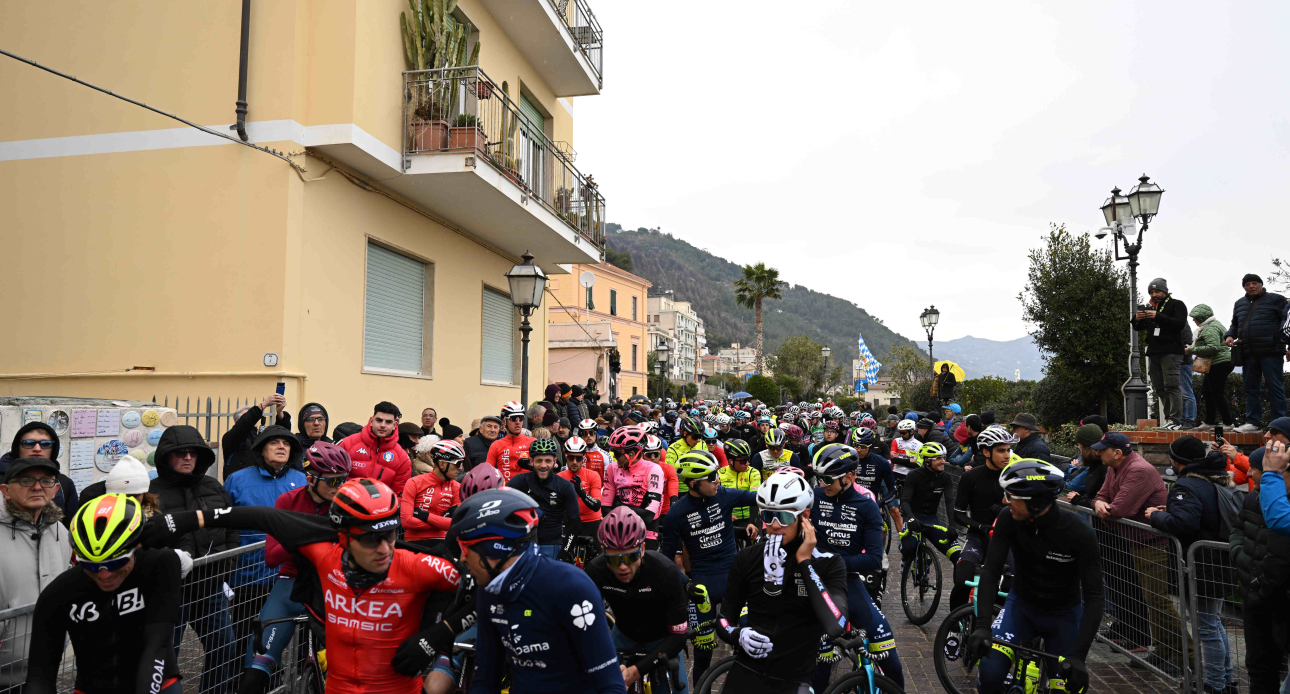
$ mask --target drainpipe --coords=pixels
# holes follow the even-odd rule
[[[235,130],[242,141],[246,143],[249,139],[245,129],[246,117],[248,111],[246,100],[249,41],[250,10],[251,0],[242,0],[239,69],[238,99],[236,105],[237,122],[231,129]]]

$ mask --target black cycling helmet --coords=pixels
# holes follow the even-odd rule
[[[700,421],[694,418],[687,418],[681,421],[680,431],[683,436],[688,434],[702,440],[704,437],[704,431],[705,425]]]
[[[824,445],[816,453],[812,462],[812,469],[815,474],[836,477],[843,475],[856,469],[859,460],[857,451],[852,447],[836,443]]]
[[[765,442],[768,448],[769,447],[783,448],[787,436],[783,430],[776,428],[770,428],[765,435]]]
[[[852,430],[849,435],[849,445],[854,446],[865,446],[872,447],[878,445],[878,438],[875,432],[871,429],[864,427],[859,427]]]
[[[747,458],[751,456],[751,449],[748,443],[742,439],[735,438],[725,441],[725,450],[728,458]]]
[[[1064,485],[1065,477],[1060,469],[1044,461],[1036,459],[1021,459],[1005,467],[999,478],[999,485],[1008,497],[1024,500],[1033,517],[1053,504]]]

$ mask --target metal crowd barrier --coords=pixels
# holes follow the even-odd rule
[[[1241,691],[1250,691],[1249,673],[1247,669],[1242,598],[1230,557],[1229,543],[1209,541],[1196,541],[1187,550],[1187,593],[1192,630],[1198,644],[1194,655],[1195,691],[1204,691],[1206,669],[1213,671],[1215,681],[1235,681]]]

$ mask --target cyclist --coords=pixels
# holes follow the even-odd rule
[[[602,518],[601,503],[603,488],[602,478],[594,471],[585,467],[588,447],[582,438],[574,436],[565,441],[565,460],[567,467],[559,472],[559,476],[575,485],[580,490],[578,495],[581,521],[580,536],[590,539],[595,537]]]
[[[915,438],[916,424],[914,420],[902,419],[896,425],[896,438],[892,439],[890,451],[891,458],[915,458],[922,442]]]
[[[730,462],[728,466],[718,469],[718,480],[722,486],[731,489],[755,492],[760,485],[762,478],[761,471],[750,466],[749,459],[751,457],[749,444],[741,439],[732,439],[727,442],[726,447]],[[746,534],[746,526],[753,523],[750,506],[743,506],[732,509],[732,517],[736,526],[740,526]]]
[[[532,545],[539,524],[537,503],[527,496],[512,489],[492,489],[473,494],[456,511],[450,531],[461,547],[463,560],[478,584],[478,611],[480,615],[476,645],[476,674],[471,694],[498,694],[502,689],[503,658],[509,660],[511,668],[511,692],[529,694],[564,692],[596,692],[602,694],[626,694],[600,594],[584,570],[540,555]]]
[[[717,458],[720,465],[724,467],[729,464],[726,456],[723,443],[719,438],[718,430],[711,426],[706,426],[703,431],[703,436],[706,447]]]
[[[904,688],[903,666],[895,648],[894,634],[886,618],[874,604],[867,590],[863,576],[883,569],[882,520],[876,503],[855,488],[858,455],[855,449],[841,444],[832,444],[819,451],[812,465],[819,486],[815,489],[811,515],[817,530],[817,546],[820,552],[830,552],[841,557],[845,565],[848,616],[852,624],[867,631],[869,638],[869,656],[875,660],[881,660],[882,673]],[[827,683],[830,668],[824,664],[816,673],[815,691],[822,691]]]
[[[709,604],[714,608],[722,602],[731,565],[736,553],[735,532],[731,517],[734,507],[751,506],[757,502],[757,494],[751,491],[729,489],[720,485],[718,474],[719,464],[711,452],[699,450],[687,453],[679,461],[679,476],[689,482],[689,491],[674,503],[662,525],[661,555],[673,559],[679,568],[685,569],[679,556],[682,544],[689,556],[689,577],[694,583],[705,585]],[[691,620],[696,624],[694,678],[696,684],[710,665],[715,642],[715,609],[701,615],[694,613]],[[755,521],[743,530],[752,539],[756,538],[758,529]]]
[[[473,609],[437,622],[427,599],[455,591],[461,578],[450,560],[394,547],[401,522],[399,497],[383,482],[363,477],[345,481],[333,498],[327,520],[320,517],[263,507],[242,507],[180,512],[154,516],[145,527],[144,542],[152,547],[167,544],[172,538],[206,527],[254,530],[270,534],[295,556],[298,566],[307,561],[319,575],[326,619],[327,691],[333,694],[416,694],[424,689],[420,672],[430,667],[438,651],[450,652],[454,637],[473,622]],[[424,687],[429,692],[449,691],[454,683],[441,673],[431,672]]]
[[[61,574],[40,592],[33,614],[26,682],[21,691],[32,694],[53,694],[58,691],[65,641],[69,635],[75,655],[75,690],[84,694],[113,694],[119,692],[163,694],[183,694],[172,638],[180,607],[180,559],[174,550],[139,548],[145,519],[141,502],[123,494],[107,494],[84,504],[74,515],[70,531],[77,565]]]
[[[1041,460],[1023,459],[1006,467],[998,480],[1009,506],[997,516],[981,576],[980,586],[997,586],[1009,551],[1015,559],[1014,584],[999,615],[990,625],[978,616],[978,626],[969,639],[967,653],[970,658],[982,658],[978,681],[982,694],[1002,693],[1012,651],[998,644],[990,648],[989,637],[1028,645],[1036,636],[1045,638],[1044,651],[1061,657],[1056,670],[1065,680],[1065,689],[1072,694],[1081,694],[1089,684],[1085,658],[1103,616],[1103,582],[1097,538],[1091,527],[1054,504],[1065,480],[1061,470]],[[989,609],[989,600],[976,603],[978,612]]]
[[[644,448],[648,436],[640,426],[620,427],[611,435],[609,445],[615,457],[615,465],[608,468],[602,492],[602,508],[607,505],[611,509],[618,506],[627,506],[640,515],[647,528],[647,544],[656,547],[658,540],[659,511],[664,490],[664,476],[660,466],[644,458]]]
[[[578,536],[581,532],[581,513],[580,498],[587,496],[585,490],[556,474],[558,447],[557,441],[552,438],[532,440],[528,452],[533,470],[515,476],[507,483],[508,487],[525,493],[535,501],[542,512],[536,539],[537,552],[549,558],[557,560],[564,546],[564,538]]]
[[[766,541],[740,551],[729,570],[729,583],[721,610],[719,634],[736,652],[736,664],[726,678],[722,692],[746,694],[808,693],[822,636],[837,638],[847,631],[848,606],[846,568],[841,557],[816,551],[818,536],[808,516],[815,497],[802,475],[795,471],[779,470],[764,479],[756,495],[761,518],[767,525]],[[747,604],[747,626],[740,627],[740,611]]]
[[[671,465],[664,464],[663,459],[667,445],[662,438],[653,434],[646,436],[642,457],[647,461],[654,463],[660,467],[664,477],[664,487],[657,518],[662,519],[666,514],[679,495],[679,480],[675,468]]]
[[[764,477],[768,477],[771,473],[784,466],[791,466],[802,469],[802,465],[796,453],[786,447],[788,436],[784,430],[777,428],[773,428],[768,430],[764,437],[765,449],[758,455],[751,459],[752,466],[760,471]]]
[[[831,420],[824,422],[822,429],[823,434],[821,441],[809,445],[807,451],[807,455],[810,460],[814,460],[816,454],[826,446],[837,443],[842,443],[840,438],[841,432],[839,424],[835,421]]]
[[[999,513],[1004,507],[1003,491],[999,484],[1000,474],[1010,461],[1012,448],[1020,439],[1000,425],[991,425],[978,435],[977,445],[986,458],[986,464],[976,466],[964,474],[959,482],[953,506],[954,520],[967,528],[954,573],[954,585],[950,597],[950,610],[967,603],[970,589],[965,583],[975,578],[988,550],[991,529]]]
[[[921,532],[925,539],[952,561],[956,561],[961,548],[956,544],[957,534],[947,525],[942,525],[936,514],[943,501],[948,518],[953,516],[949,495],[952,479],[945,473],[946,459],[946,450],[940,443],[930,442],[922,445],[917,454],[920,467],[908,474],[901,491],[901,508],[906,520],[904,530],[900,533],[902,559],[908,563],[918,547],[913,533]]]
[[[409,481],[402,494],[401,517],[407,541],[428,549],[442,543],[451,521],[450,509],[458,505],[460,485],[456,480],[460,476],[466,457],[464,447],[451,438],[434,442],[430,450],[433,467],[429,472],[415,476]]]
[[[879,500],[880,505],[887,508],[894,528],[899,529],[903,528],[903,517],[899,507],[895,477],[890,462],[875,451],[880,445],[880,441],[874,429],[863,426],[852,430],[848,438],[848,444],[857,451],[856,483],[869,490]]]
[[[514,400],[505,404],[500,412],[504,423],[504,435],[498,437],[490,446],[486,462],[495,467],[507,482],[513,477],[524,471],[519,464],[534,438],[524,434],[524,425],[527,419],[524,405]]]
[[[679,458],[692,450],[709,450],[704,441],[704,430],[705,426],[695,415],[681,420],[678,425],[679,437],[669,446],[666,454],[665,463],[679,470],[678,463]],[[685,479],[679,479],[678,492],[683,496],[688,490]]]
[[[683,652],[688,632],[688,597],[687,582],[671,560],[656,552],[645,549],[645,525],[638,516],[623,506],[609,512],[598,531],[598,538],[605,553],[587,564],[586,571],[612,609],[615,619],[612,635],[615,647],[620,650],[636,649],[647,652],[645,656],[630,664],[620,663],[625,683],[629,685],[670,658],[678,658],[680,687],[675,694],[687,694],[688,688]],[[653,691],[663,694],[669,689],[656,682]]]

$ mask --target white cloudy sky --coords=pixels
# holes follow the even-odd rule
[[[1127,191],[1144,171],[1165,188],[1160,214],[1147,234],[1140,280],[1163,275],[1186,304],[1211,303],[1225,316],[1246,271],[1268,274],[1270,255],[1290,252],[1283,207],[1290,187],[1290,67],[1290,2],[885,3],[827,0],[801,4],[755,0],[663,4],[591,0],[606,34],[605,92],[576,102],[578,167],[595,175],[607,197],[611,220],[630,228],[653,225],[738,263],[765,261],[781,270],[782,278],[855,301],[902,334],[922,338],[917,316],[931,302],[943,311],[938,341],[969,335],[1008,340],[1026,334],[1016,296],[1025,281],[1026,253],[1054,221],[1083,232],[1103,226],[1099,207],[1114,184]]]

